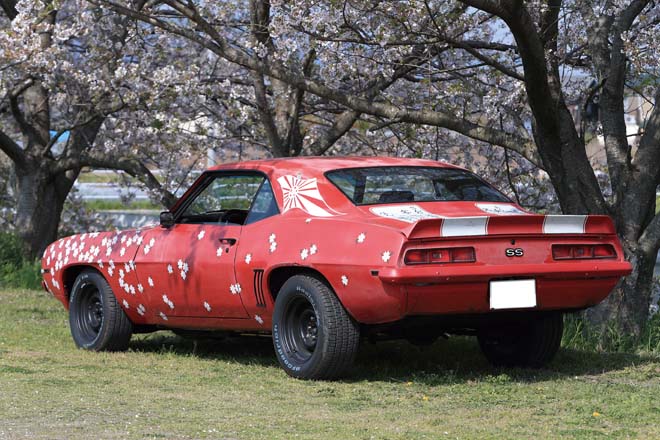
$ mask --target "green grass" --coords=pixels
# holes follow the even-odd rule
[[[0,291],[0,438],[75,439],[102,438],[326,439],[549,438],[660,438],[660,356],[648,354],[615,354],[563,349],[547,370],[505,370],[488,367],[473,340],[459,338],[441,341],[423,350],[404,343],[363,344],[353,376],[341,382],[304,382],[288,378],[275,361],[270,339],[257,337],[193,343],[164,332],[134,337],[128,353],[92,353],[75,349],[68,332],[67,315],[61,305],[44,292],[28,290]]]
[[[0,288],[12,287],[13,288],[40,289],[41,284],[42,275],[40,274],[41,264],[39,260],[32,262],[24,261],[17,265],[9,264],[0,265]]]
[[[87,209],[98,211],[111,210],[163,210],[164,208],[160,205],[147,200],[136,200],[125,203],[120,200],[85,200],[84,204]]]
[[[92,170],[84,169],[79,175],[77,179],[78,183],[118,183],[122,181],[122,177],[118,173],[100,172],[96,172]],[[123,178],[133,180],[132,176],[124,175]]]
[[[12,287],[15,288],[38,289],[41,285],[41,277],[40,272],[41,266],[39,260],[30,260],[24,257],[22,243],[18,236],[4,232],[0,232],[0,289]]]

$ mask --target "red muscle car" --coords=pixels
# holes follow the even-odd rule
[[[161,214],[160,225],[137,230],[83,234],[61,239],[47,247],[42,260],[43,284],[68,309],[72,336],[77,346],[91,350],[126,350],[132,333],[169,329],[184,335],[211,332],[272,333],[276,355],[283,369],[294,377],[310,379],[337,378],[352,364],[360,339],[403,338],[419,344],[431,343],[442,334],[475,334],[487,359],[497,365],[541,366],[550,361],[560,346],[563,312],[585,309],[602,301],[621,277],[631,271],[608,216],[530,214],[472,173],[460,168],[432,161],[394,158],[296,158],[246,162],[218,166],[203,173],[171,210]]]

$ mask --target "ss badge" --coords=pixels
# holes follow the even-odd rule
[[[505,255],[508,257],[522,257],[524,254],[524,250],[521,248],[507,248],[505,251]]]

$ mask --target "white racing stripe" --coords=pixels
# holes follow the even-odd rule
[[[444,218],[440,232],[442,237],[465,236],[470,236],[487,235],[487,230],[488,216],[481,216],[477,217]]]
[[[585,227],[587,216],[583,215],[547,215],[544,220],[543,229],[543,233],[548,234],[585,234]]]

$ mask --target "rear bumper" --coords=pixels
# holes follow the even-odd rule
[[[536,307],[528,310],[544,310],[581,309],[598,304],[606,297],[621,277],[631,272],[631,265],[624,261],[610,261],[594,260],[586,262],[571,262],[500,266],[452,265],[418,266],[387,269],[379,271],[379,277],[383,283],[404,286],[407,292],[406,315],[446,314],[463,313],[484,313],[493,311],[490,306],[490,281],[505,279],[536,279]]]
[[[589,279],[619,277],[630,274],[632,269],[628,262],[620,261],[592,260],[588,262],[555,263],[537,264],[516,264],[501,266],[464,264],[446,265],[412,266],[387,269],[379,271],[379,277],[384,283],[399,284],[442,283],[486,282],[496,279],[516,278],[573,279]]]

